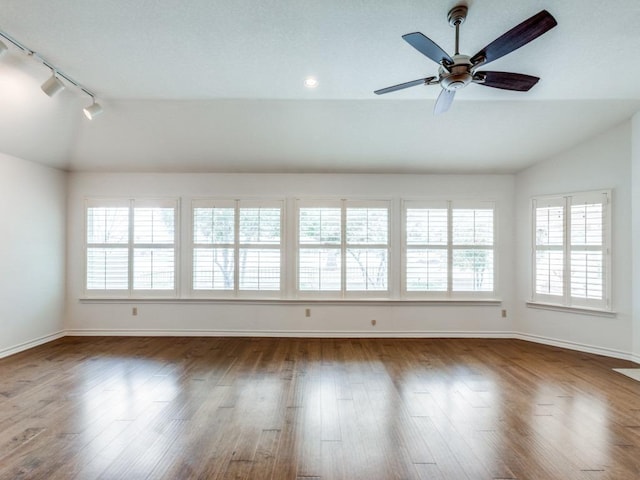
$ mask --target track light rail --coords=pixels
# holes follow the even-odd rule
[[[29,56],[34,58],[51,70],[54,77],[60,77],[87,95],[92,98],[92,105],[84,109],[87,116],[90,119],[97,114],[101,113],[102,109],[96,102],[96,94],[64,72],[58,68],[39,53],[31,49],[10,35],[0,30],[0,36],[24,52]],[[93,114],[91,115],[86,111],[93,108]],[[0,46],[5,47],[1,43],[0,41]],[[0,50],[0,54],[4,51]],[[49,96],[51,94],[46,92]]]

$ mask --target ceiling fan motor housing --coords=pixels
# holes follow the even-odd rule
[[[439,81],[442,88],[449,91],[455,91],[461,89],[473,81],[472,64],[470,61],[470,56],[458,54],[453,56],[454,64],[446,69],[444,66],[439,68]]]

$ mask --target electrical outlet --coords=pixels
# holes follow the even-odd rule
[[[306,308],[305,311],[305,317],[311,317],[311,310],[310,308]]]
[[[501,314],[502,318],[506,318],[507,316],[507,311],[508,310],[505,309],[501,310]]]
[[[371,319],[371,324],[372,326],[376,326],[377,322],[377,320],[373,319],[372,321]]]
[[[138,311],[137,307],[133,307],[132,310],[132,314],[133,316],[137,316],[138,315]]]

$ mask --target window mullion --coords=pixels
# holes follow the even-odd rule
[[[134,268],[133,261],[135,245],[134,244],[134,228],[135,202],[132,198],[129,202],[129,219],[128,252],[128,295],[131,296],[133,295],[133,284]]]
[[[234,242],[233,246],[234,252],[234,263],[235,261],[234,270],[234,296],[238,296],[239,292],[240,263],[240,209],[239,200],[235,200],[234,205]]]
[[[571,204],[570,197],[564,197],[563,216],[563,274],[564,304],[569,306],[571,303],[571,237],[570,233],[571,225]]]
[[[346,213],[346,200],[342,199],[341,202],[341,243],[340,247],[341,251],[341,297],[344,298],[346,294],[347,288],[346,282],[347,278],[346,270],[347,268],[347,249],[346,232],[347,228]]]
[[[453,221],[452,202],[448,200],[447,205],[447,295],[449,298],[452,294],[453,288]]]
[[[537,240],[537,213],[538,203],[536,199],[533,199],[531,205],[531,245],[532,245],[530,262],[532,266],[531,271],[530,283],[531,293],[531,298],[535,300],[538,296],[537,285],[538,266],[537,257],[538,257],[537,253],[539,248]]]

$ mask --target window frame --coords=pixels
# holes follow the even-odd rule
[[[531,302],[553,306],[588,309],[612,312],[611,288],[612,280],[611,242],[612,230],[612,190],[593,190],[565,194],[547,195],[532,197],[530,202],[531,210],[531,281],[530,294]],[[563,213],[562,246],[554,246],[553,250],[562,251],[562,295],[557,295],[538,293],[537,288],[537,274],[538,270],[537,253],[541,250],[546,250],[537,246],[537,209],[552,206],[561,207]],[[602,253],[602,299],[583,298],[572,294],[571,268],[572,260],[572,253],[581,251],[597,251]],[[602,231],[602,244],[599,249],[589,245],[583,246],[572,243],[571,232],[572,228],[572,207],[586,204],[602,204],[602,215],[600,219]]]
[[[401,294],[403,298],[412,299],[450,300],[495,299],[498,293],[499,278],[498,271],[498,218],[497,203],[491,200],[452,199],[446,200],[437,199],[427,200],[403,199],[401,209]],[[408,251],[412,249],[436,249],[446,251],[447,262],[446,271],[446,290],[408,290]],[[454,290],[454,277],[453,258],[455,250],[489,250],[492,254],[492,290]],[[484,210],[488,209],[492,211],[492,245],[455,244],[453,236],[453,211],[463,209]],[[408,240],[409,233],[407,228],[408,212],[412,209],[445,209],[447,221],[446,227],[447,235],[445,244],[429,244],[429,243],[409,245]]]
[[[305,299],[343,299],[392,298],[393,287],[391,283],[393,262],[393,204],[391,199],[351,199],[321,198],[317,199],[309,198],[296,198],[295,203],[295,253],[294,291],[296,298]],[[340,257],[340,288],[336,290],[325,291],[321,290],[300,290],[300,251],[305,248],[314,249],[330,248],[338,250]],[[361,248],[382,249],[386,250],[386,290],[348,290],[347,285],[347,253],[350,248]],[[340,208],[340,242],[333,244],[300,244],[300,211],[304,208]],[[387,244],[347,243],[347,211],[351,208],[383,208],[387,210]]]
[[[180,199],[176,197],[140,197],[102,198],[93,197],[85,199],[84,204],[83,245],[84,249],[83,276],[83,288],[85,297],[90,298],[175,298],[179,296],[181,271],[180,266]],[[127,248],[127,289],[88,289],[88,254],[91,247],[116,248]],[[135,250],[144,248],[165,249],[173,249],[173,289],[152,289],[134,288],[135,260]],[[108,207],[128,208],[127,242],[118,244],[88,242],[88,229],[89,225],[88,214],[90,208],[110,208]],[[172,208],[174,213],[173,243],[135,243],[135,208]]]
[[[497,237],[498,212],[495,200],[465,199],[444,200],[419,197],[407,199],[400,197],[312,197],[308,198],[278,197],[132,197],[84,197],[84,252],[83,275],[84,299],[177,299],[208,300],[326,300],[452,301],[495,300],[499,286],[497,265],[499,260]],[[447,205],[448,231],[447,292],[406,291],[406,209],[408,205],[415,206]],[[452,244],[451,205],[455,208],[492,208],[493,215],[493,292],[451,292]],[[300,290],[300,253],[302,248],[326,248],[326,245],[300,244],[300,208],[314,208],[331,207],[340,208],[340,243],[329,247],[338,249],[340,265],[340,289],[332,291]],[[88,213],[90,207],[124,207],[128,209],[127,243],[113,246],[127,248],[127,288],[118,290],[110,289],[88,289],[88,250],[93,244],[89,244]],[[210,244],[210,248],[232,247],[234,254],[234,289],[220,290],[202,288],[194,289],[194,271],[195,249],[201,245],[195,243],[195,212],[197,207],[232,207],[234,211],[234,245]],[[135,244],[134,237],[135,208],[168,207],[173,209],[175,222],[173,244],[160,247],[173,249],[173,290],[135,289],[133,284],[135,248],[156,248],[155,244]],[[241,247],[275,249],[279,251],[279,290],[239,289],[238,251]],[[278,245],[252,244],[241,245],[239,232],[240,208],[275,207],[280,210],[280,241]],[[382,230],[376,227],[384,216],[374,214],[353,216],[358,243],[348,243],[347,213],[350,208],[384,208],[386,212],[386,243],[372,243],[383,240],[370,236]],[[361,265],[362,271],[352,262],[351,278],[358,290],[350,290],[346,280],[349,268],[348,253],[349,248],[384,249],[384,256],[373,251],[373,258]],[[275,225],[267,219],[267,235],[259,240],[272,241]],[[116,255],[113,267],[124,270],[123,255]],[[109,285],[109,279],[102,280],[101,263],[97,263],[99,276],[96,285]],[[108,238],[102,230],[96,232],[92,239]],[[123,285],[121,274],[113,284]],[[222,231],[222,238],[228,238],[228,228]],[[120,235],[114,240],[122,241],[121,228],[116,231]],[[265,265],[270,268],[272,264],[268,255]],[[327,238],[334,242],[333,230]],[[376,291],[384,283],[387,288]],[[188,220],[181,224],[182,215]],[[271,271],[264,277],[268,282]],[[378,274],[387,275],[382,281]],[[465,279],[468,270],[464,263]]]
[[[270,298],[277,299],[284,298],[286,281],[285,260],[287,249],[285,226],[286,210],[286,200],[278,198],[268,198],[264,199],[252,198],[239,198],[228,197],[224,198],[200,198],[192,199],[190,207],[190,214],[191,220],[189,228],[190,257],[189,276],[189,286],[190,296],[196,298],[212,298],[225,299],[240,298],[255,299]],[[195,208],[215,208],[234,208],[234,235],[233,242],[225,244],[226,248],[232,248],[234,253],[233,289],[194,289],[194,269],[195,249],[214,244],[196,244],[194,232],[195,224]],[[280,256],[279,267],[279,288],[275,290],[240,289],[240,273],[238,259],[242,248],[258,248],[278,251]],[[280,212],[280,240],[278,244],[242,243],[240,237],[240,210],[244,208],[278,208]]]

